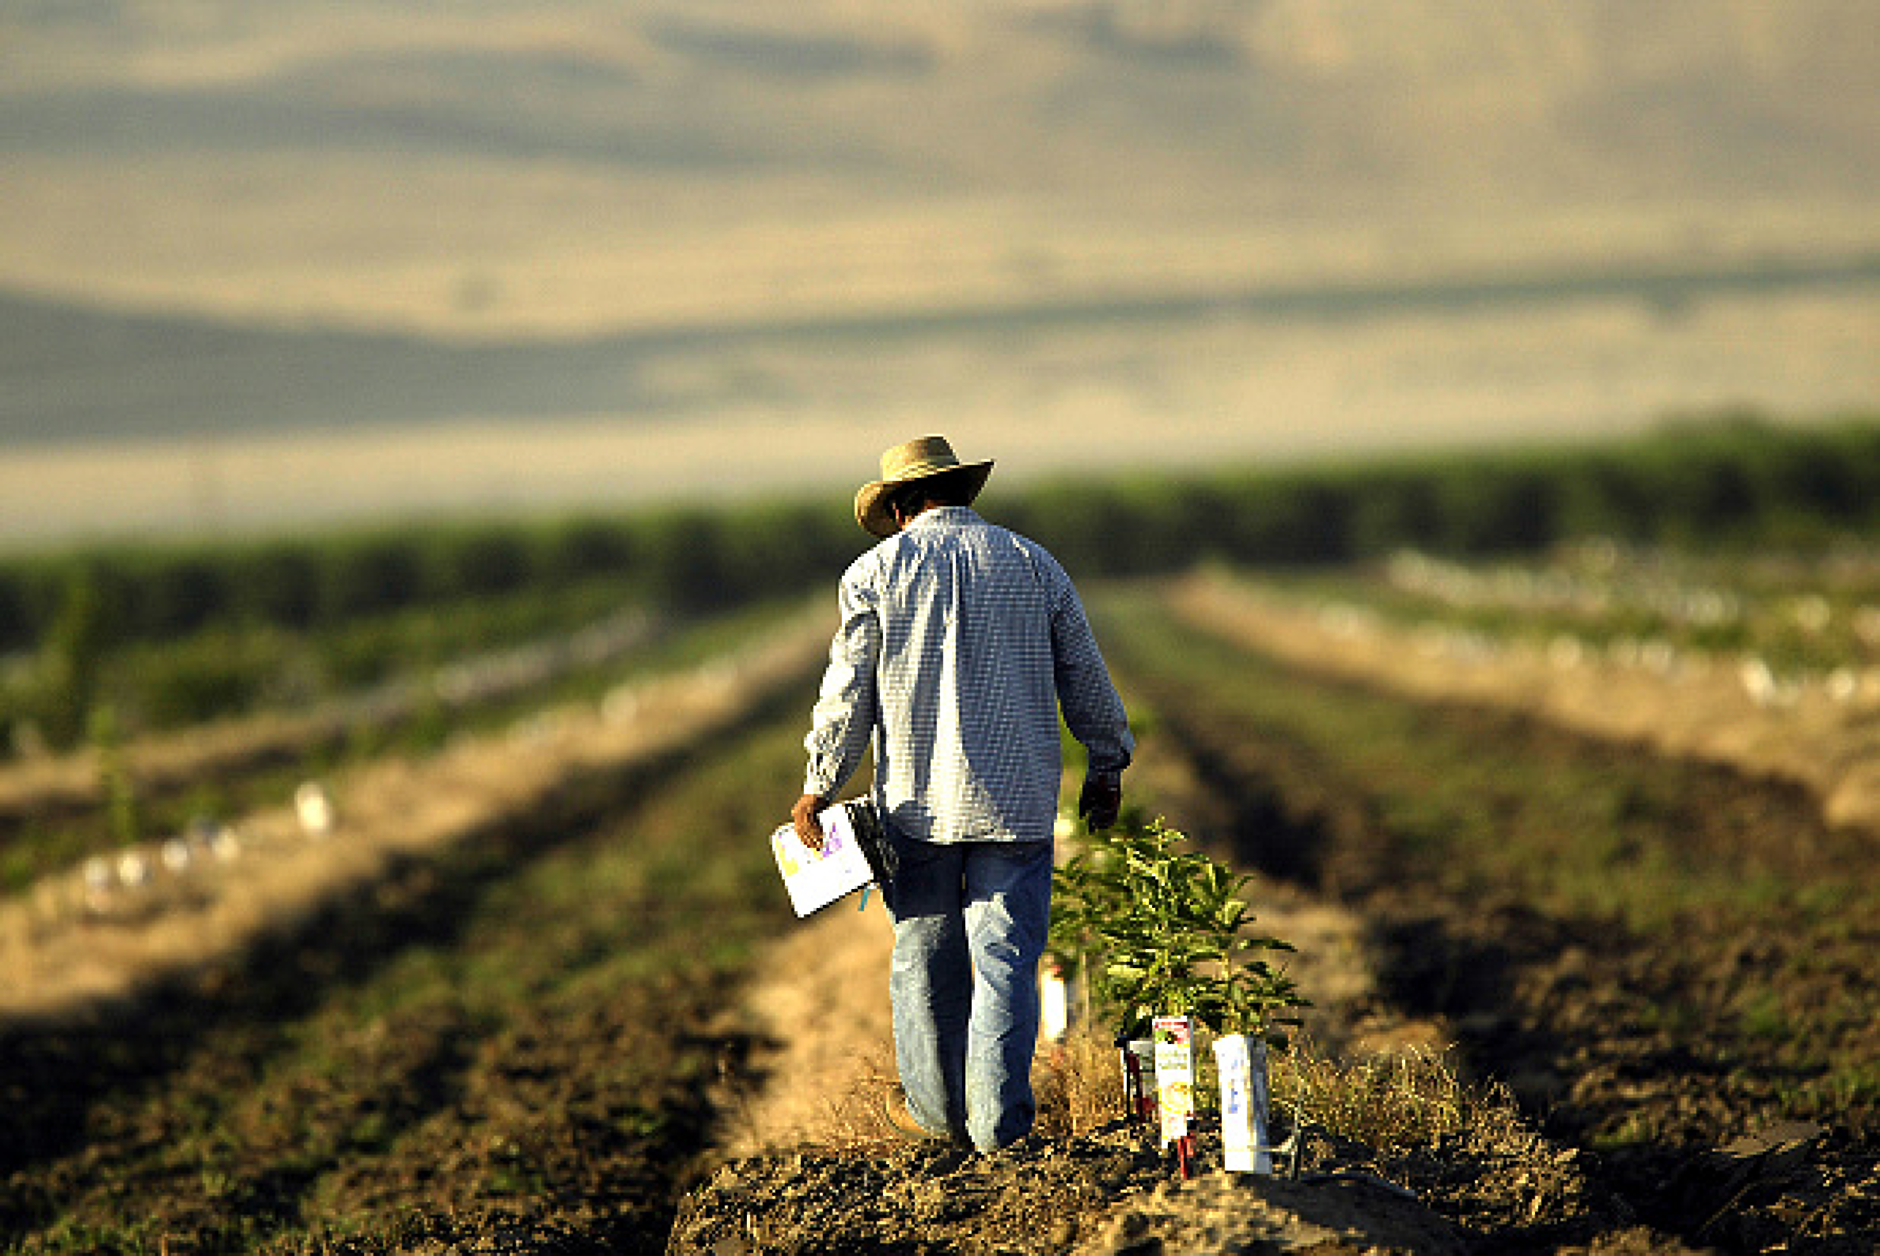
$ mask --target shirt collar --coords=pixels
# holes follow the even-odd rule
[[[975,522],[978,517],[972,508],[964,506],[941,506],[924,511],[908,523],[904,531],[918,527]]]

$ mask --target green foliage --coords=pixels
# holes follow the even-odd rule
[[[391,611],[414,603],[425,590],[423,575],[425,565],[416,539],[390,535],[357,539],[336,547],[321,563],[319,601],[322,617],[330,622]]]
[[[104,703],[90,712],[88,734],[98,761],[98,769],[104,785],[108,814],[114,838],[120,846],[134,845],[142,835],[136,789],[123,753],[122,739],[114,708]]]
[[[301,631],[310,627],[320,618],[321,557],[312,543],[281,542],[230,555],[229,561],[235,593],[232,603],[236,617],[248,623]]]
[[[436,569],[428,574],[430,586],[471,596],[504,594],[526,587],[531,581],[536,563],[528,540],[515,529],[490,524],[476,529],[449,532],[436,540],[430,560]]]
[[[1880,523],[1880,425],[1870,419],[1815,426],[1781,425],[1733,412],[1708,420],[1679,422],[1638,440],[1603,447],[1439,455],[1183,477],[1130,475],[1110,481],[1047,482],[1018,494],[994,487],[985,512],[1047,542],[1071,570],[1091,576],[1164,571],[1206,557],[1275,564],[1322,564],[1410,548],[1461,555],[1532,552],[1590,534],[1645,542],[1744,543],[1864,531]],[[294,629],[389,612],[431,602],[557,588],[602,576],[629,582],[646,595],[675,605],[724,606],[830,578],[866,544],[842,506],[820,500],[556,521],[442,525],[223,546],[129,547],[78,556],[113,594],[125,640],[163,639],[232,620]],[[0,565],[0,649],[33,646],[58,616],[69,558],[24,558]]]
[[[1132,476],[1111,482],[1047,485],[1031,491],[1014,516],[1077,572],[1111,575],[1157,572],[1207,557],[1266,565],[1317,565],[1378,556],[1404,548],[1467,557],[1536,553],[1572,539],[1594,537],[1695,546],[1817,543],[1880,528],[1880,425],[1870,420],[1819,426],[1780,426],[1753,415],[1728,414],[1711,420],[1677,423],[1634,441],[1597,447],[1431,455],[1263,472],[1234,471],[1175,483]]]
[[[101,665],[111,641],[111,611],[99,572],[81,564],[70,571],[61,605],[44,638],[40,650],[35,708],[41,733],[51,745],[62,748],[74,746],[86,730],[97,695]]]
[[[1585,536],[1706,548],[1774,543],[1801,548],[1880,529],[1880,424],[1868,419],[1805,428],[1733,413],[1607,447],[1444,455],[1182,477],[1140,475],[991,490],[982,511],[1046,543],[1079,578],[1161,573],[1211,558],[1266,565],[1324,565],[1411,549],[1456,557],[1536,553]],[[31,695],[5,694],[58,747],[79,740],[103,670],[127,651],[212,633],[315,633],[501,598],[545,599],[605,581],[622,597],[686,612],[722,610],[778,595],[826,587],[867,544],[841,498],[558,520],[437,525],[210,546],[122,547],[0,561],[0,651],[36,651],[46,680]],[[247,669],[196,665],[155,705],[179,718],[197,718],[249,702],[274,686]],[[138,724],[139,701],[120,702],[127,725]]]
[[[578,519],[553,529],[544,540],[541,550],[545,570],[551,580],[558,582],[579,582],[595,577],[629,570],[634,545],[631,526],[624,520]]]
[[[1248,880],[1198,852],[1179,849],[1188,839],[1158,819],[1145,827],[1129,821],[1087,837],[1088,846],[1060,867],[1055,874],[1050,949],[1058,961],[1087,975],[1093,1000],[1124,1033],[1137,1037],[1156,1014],[1188,1015],[1217,1033],[1262,1034],[1289,1020],[1285,1009],[1306,1006],[1290,978],[1267,962],[1264,954],[1294,949],[1280,939],[1247,934],[1254,918],[1240,893]]]
[[[138,675],[139,684],[120,687],[138,699],[137,725],[144,728],[182,726],[249,709],[259,703],[277,672],[275,657],[258,648],[253,636],[214,631],[184,648],[165,650],[163,662]]]
[[[227,617],[231,608],[231,572],[228,565],[205,553],[182,554],[156,567],[145,584],[146,604],[140,610],[140,617],[155,635],[167,637],[186,633]]]

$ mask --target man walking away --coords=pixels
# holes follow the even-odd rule
[[[792,811],[796,832],[813,849],[822,844],[816,813],[831,804],[873,743],[873,797],[898,864],[884,895],[895,933],[890,985],[896,1055],[905,1100],[889,1112],[901,1132],[995,1150],[1028,1134],[1036,1114],[1029,1076],[1038,1028],[1037,969],[1048,933],[1054,828],[1062,770],[1058,712],[1088,755],[1078,810],[1094,828],[1114,824],[1121,800],[1121,775],[1135,747],[1123,709],[1070,578],[1043,546],[982,519],[971,507],[991,472],[992,461],[962,464],[944,437],[928,435],[884,452],[880,479],[863,486],[854,500],[857,522],[881,541],[852,564],[839,582],[839,625],[808,735],[805,790]]]

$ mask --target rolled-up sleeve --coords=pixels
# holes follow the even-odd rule
[[[805,740],[807,763],[804,793],[831,799],[862,764],[875,724],[877,704],[877,670],[882,644],[881,628],[875,606],[857,572],[851,571],[842,581],[838,599],[841,622],[833,640],[818,699],[812,714],[812,727]]]

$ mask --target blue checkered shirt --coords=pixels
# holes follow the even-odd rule
[[[875,763],[874,798],[891,827],[903,837],[936,842],[975,840],[1048,840],[1052,838],[1062,773],[1059,715],[1087,752],[1090,773],[1114,777],[1129,764],[1135,742],[1073,584],[1057,561],[1042,547],[960,506],[929,509],[852,563],[840,582],[838,628],[805,745],[809,756],[804,793],[831,799],[859,766],[872,739]]]

